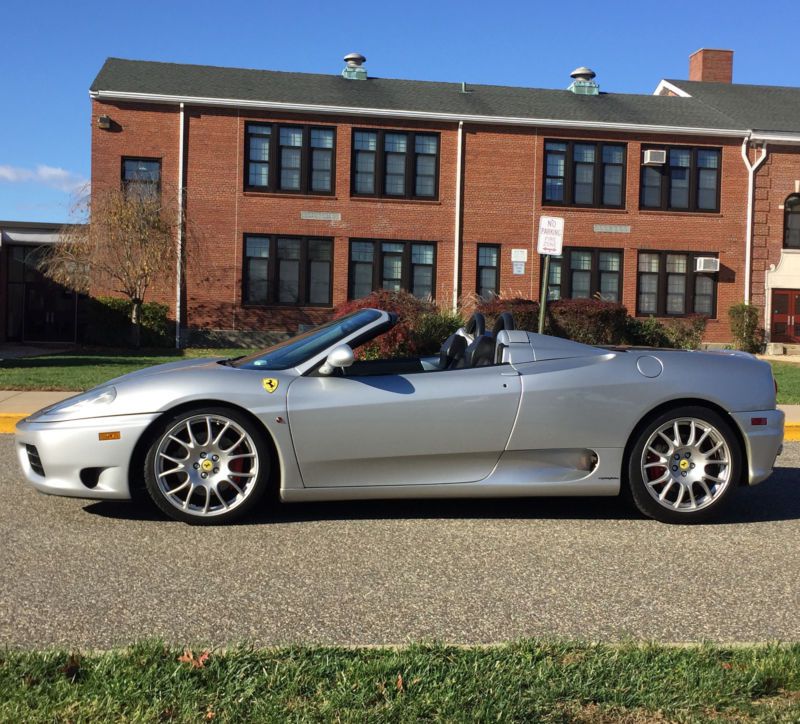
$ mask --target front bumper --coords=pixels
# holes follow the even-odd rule
[[[773,409],[762,411],[753,411],[730,413],[744,436],[748,462],[748,475],[747,482],[750,486],[764,481],[771,474],[776,459],[782,450],[785,414],[780,410]],[[766,419],[766,424],[753,425],[755,419]]]
[[[16,424],[15,445],[19,462],[26,479],[40,492],[64,496],[99,499],[126,499],[131,498],[129,484],[129,467],[134,448],[142,433],[158,415],[154,414],[112,416],[81,420],[45,422],[39,418],[34,421],[24,420]],[[100,433],[119,433],[119,439],[100,440]]]

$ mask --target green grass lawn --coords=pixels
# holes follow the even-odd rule
[[[356,649],[303,647],[265,650],[233,649],[223,653],[185,650],[149,643],[104,653],[34,652],[0,651],[0,720],[34,722],[69,721],[302,721],[407,722],[426,721],[661,722],[750,721],[793,722],[800,721],[800,645],[723,648],[714,646],[607,645],[527,641],[501,646],[470,648],[414,645],[400,649]]]
[[[110,350],[80,351],[14,359],[0,360],[0,389],[29,390],[86,390],[113,378],[148,366],[177,361],[184,357],[232,357],[248,354],[254,350],[246,349],[189,349],[171,352],[167,350],[150,351],[111,351]]]
[[[774,375],[778,385],[778,400],[779,404],[791,404],[795,405],[800,404],[800,364],[796,363],[773,362],[772,365]]]

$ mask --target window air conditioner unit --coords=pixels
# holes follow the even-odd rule
[[[718,272],[720,267],[720,263],[718,258],[710,257],[695,257],[695,272]]]
[[[666,150],[660,149],[649,149],[644,151],[644,158],[643,165],[662,165],[666,163]]]

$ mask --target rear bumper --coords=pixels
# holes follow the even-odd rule
[[[48,422],[23,420],[17,424],[15,446],[19,463],[26,478],[39,492],[64,496],[99,499],[127,499],[131,497],[128,478],[131,457],[135,446],[141,435],[158,414],[117,416],[70,421]],[[119,432],[119,439],[100,441],[100,432]],[[35,454],[31,454],[31,447],[35,448]]]
[[[754,485],[761,482],[767,478],[772,472],[776,458],[782,450],[785,415],[783,411],[773,409],[762,411],[754,411],[731,413],[745,440],[748,463],[748,471],[747,484]],[[753,425],[753,419],[760,418],[766,419],[766,425]]]

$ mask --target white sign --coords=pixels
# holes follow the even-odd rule
[[[539,224],[539,230],[537,250],[539,254],[548,255],[561,255],[563,243],[564,219],[559,217],[553,217],[541,216]]]
[[[523,261],[512,261],[513,275],[525,275],[525,269],[526,263]]]
[[[517,248],[511,250],[511,258],[512,262],[527,262],[528,258],[528,250],[524,248],[521,249]]]

